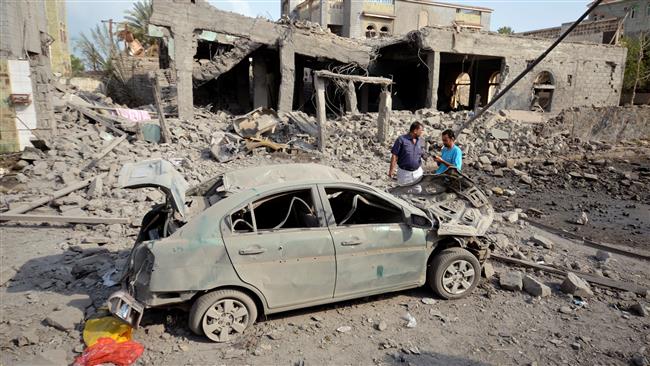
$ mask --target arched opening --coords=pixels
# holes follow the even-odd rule
[[[380,32],[379,33],[380,37],[386,37],[390,35],[390,29],[386,26],[384,26],[380,28]]]
[[[488,99],[487,97],[488,102],[492,100],[495,95],[496,95],[500,86],[501,80],[501,73],[499,72],[494,72],[490,77],[488,83]]]
[[[366,38],[376,38],[377,36],[377,30],[375,25],[373,24],[369,24],[366,28],[366,34],[365,32]]]
[[[471,78],[469,74],[465,72],[461,72],[455,80],[455,81],[452,87],[452,95],[450,103],[451,107],[456,110],[465,107],[469,107],[470,103],[470,96]]]
[[[537,110],[545,112],[551,112],[552,100],[555,87],[555,81],[553,75],[547,71],[541,71],[535,78],[533,84],[533,93],[531,105],[531,110]]]

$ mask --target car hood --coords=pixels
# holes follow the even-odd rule
[[[136,163],[128,163],[123,166],[120,172],[117,185],[121,188],[133,188],[154,187],[162,190],[173,207],[181,216],[186,217],[188,209],[186,205],[185,194],[189,186],[181,174],[176,171],[173,164],[166,160],[160,159],[155,159],[151,160],[147,160]]]

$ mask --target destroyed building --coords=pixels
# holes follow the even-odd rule
[[[299,110],[315,114],[313,71],[328,70],[343,74],[380,76],[391,79],[392,109],[414,111],[425,107],[445,111],[468,109],[486,104],[504,84],[509,82],[551,45],[551,40],[505,35],[455,27],[426,27],[403,36],[369,40],[345,38],[323,31],[319,28],[284,22],[277,23],[218,10],[202,0],[181,2],[154,1],[151,23],[155,25],[154,32],[163,38],[161,49],[161,65],[170,84],[165,90],[177,95],[180,119],[192,119],[193,105],[206,106],[235,113],[245,113],[257,107],[269,107],[282,112]],[[579,43],[567,43],[560,45],[504,98],[497,103],[496,108],[555,112],[568,107],[588,105],[613,106],[619,103],[626,53],[625,47]],[[326,88],[329,105],[345,105],[345,93],[354,95],[361,112],[377,112],[379,107],[379,94],[384,86],[359,83],[354,84],[354,93],[333,83]]]
[[[650,32],[650,1],[614,0],[605,0],[593,10],[588,19],[580,23],[566,39],[570,41],[585,41],[597,43],[612,44],[617,44],[619,40],[623,35],[632,37],[636,37],[643,33]],[[567,29],[574,23],[568,21],[560,26],[522,32],[521,35],[556,39]]]
[[[0,1],[0,13],[2,17],[0,24],[0,116],[0,152],[10,152],[22,150],[26,146],[31,146],[30,139],[38,135],[42,137],[56,130],[50,93],[54,90],[51,83],[53,71],[62,76],[71,72],[68,46],[67,25],[64,1],[47,0],[30,2],[14,1]]]
[[[290,18],[319,24],[333,33],[342,36],[356,38],[377,38],[395,35],[404,35],[411,31],[431,25],[438,26],[457,26],[478,29],[489,30],[492,9],[482,7],[461,5],[431,1],[395,0],[366,0],[362,1],[340,0],[283,0],[281,9],[282,15]]]

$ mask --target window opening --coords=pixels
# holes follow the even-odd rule
[[[366,31],[366,38],[375,38],[377,37],[377,33],[376,28],[374,24],[371,24],[367,26]]]
[[[462,72],[456,79],[453,86],[453,91],[451,101],[451,105],[453,109],[457,109],[460,107],[468,107],[470,104],[470,93],[471,79],[468,73]]]
[[[231,215],[232,228],[234,232],[251,232],[265,230],[272,230],[319,227],[320,223],[316,214],[312,196],[311,189],[297,191],[285,192],[269,196],[258,200]]]
[[[551,111],[552,100],[555,87],[554,78],[550,72],[546,71],[541,71],[536,77],[533,83],[533,98],[531,108],[533,110],[539,110],[549,112]]]
[[[403,214],[400,208],[387,201],[376,196],[362,191],[334,188],[326,188],[326,193],[337,225],[389,224],[396,223],[403,223]]]
[[[501,73],[499,72],[494,72],[489,79],[488,84],[489,84],[488,93],[488,101],[491,101],[494,96],[496,95],[501,83]]]

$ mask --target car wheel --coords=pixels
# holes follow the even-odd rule
[[[189,326],[191,330],[200,335],[205,335],[211,340],[217,342],[227,342],[236,339],[248,328],[254,323],[257,317],[257,309],[255,303],[249,296],[242,292],[234,290],[220,290],[208,293],[198,298],[194,303],[190,311]]]
[[[439,296],[445,299],[458,299],[469,295],[477,285],[480,279],[481,266],[477,258],[468,251],[462,248],[449,248],[440,252],[433,260],[428,270],[428,282],[433,291]]]

